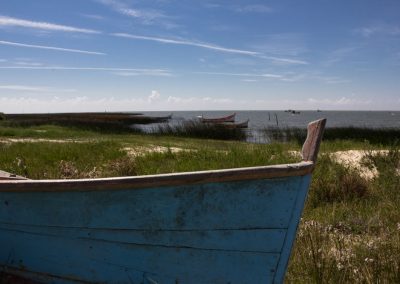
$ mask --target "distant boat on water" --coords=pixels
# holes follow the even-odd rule
[[[166,116],[162,116],[156,117],[158,116],[152,117],[150,118],[154,119],[157,122],[166,122],[170,120],[171,118],[172,120],[172,115],[173,115],[172,113]]]
[[[297,111],[289,109],[284,111],[292,114],[300,114],[300,111]]]
[[[232,114],[227,116],[215,118],[204,118],[202,115],[200,118],[203,123],[219,123],[230,122],[234,122],[235,120],[236,113],[234,113]]]
[[[142,113],[120,112],[80,112],[75,113],[38,113],[16,114],[4,114],[4,119],[11,121],[25,121],[41,123],[56,122],[95,122],[112,123],[135,124],[146,124],[164,122],[169,121],[172,117],[172,113],[166,116],[153,116],[143,115]]]
[[[223,123],[217,125],[220,125],[227,128],[248,128],[249,119],[243,122],[235,123]]]

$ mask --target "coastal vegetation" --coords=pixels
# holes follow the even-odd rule
[[[305,209],[296,240],[286,277],[286,283],[378,283],[400,283],[400,182],[400,129],[327,128],[316,168],[314,172]],[[241,141],[232,141],[209,139],[214,137],[190,138],[197,135],[178,129],[167,129],[156,134],[144,134],[134,130],[73,125],[11,125],[3,120],[0,124],[0,169],[36,179],[57,178],[86,178],[150,174],[284,163],[298,161],[301,144],[305,138],[305,129],[282,129],[274,128],[270,144],[252,144]],[[363,154],[358,164],[346,163],[337,158],[339,153],[345,153],[351,150]],[[281,143],[282,136],[286,142]]]
[[[162,124],[157,127],[153,132],[160,135],[166,135],[183,137],[202,138],[208,139],[231,140],[235,140],[242,141],[246,140],[246,134],[244,130],[240,128],[229,128],[222,124],[204,123],[200,121],[196,120],[188,120],[178,124],[173,125],[167,124]]]
[[[355,127],[349,126],[351,127],[336,127],[326,128],[324,134],[324,141],[333,141],[342,140],[363,142],[366,141],[371,144],[376,145],[384,145],[389,146],[400,142],[400,128],[377,128]],[[263,130],[264,134],[272,141],[296,141],[300,143],[305,140],[307,133],[306,128],[286,127],[268,127]]]

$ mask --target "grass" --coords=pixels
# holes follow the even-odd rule
[[[384,139],[380,143],[369,137],[352,138],[340,137],[333,139],[329,137],[323,141],[319,158],[313,177],[308,197],[289,265],[285,282],[293,283],[400,283],[400,149],[393,139]],[[136,175],[272,164],[291,162],[297,159],[288,154],[288,150],[299,150],[301,145],[291,138],[289,143],[274,143],[267,145],[261,145],[230,141],[185,138],[177,136],[148,135],[121,133],[102,133],[101,131],[51,125],[25,127],[0,127],[0,169],[35,178],[67,178]],[[370,180],[366,180],[358,170],[344,166],[332,159],[330,154],[336,150],[362,149],[366,154],[363,163],[366,167],[375,168],[380,174]],[[28,138],[37,139],[72,139],[77,142],[60,143],[40,142],[33,143],[23,142],[8,143],[5,138]],[[164,153],[152,152],[143,155],[131,156],[123,148],[145,147],[149,149],[159,145],[167,148]],[[388,152],[375,154],[372,150],[388,149]],[[378,130],[371,130],[370,135],[377,135]],[[181,148],[184,150],[176,153],[173,148]]]
[[[3,170],[31,178],[36,179],[71,178],[98,177],[102,175],[98,171],[106,171],[107,165],[111,162],[123,158],[126,154],[120,150],[117,143],[109,141],[103,142],[73,143],[51,143],[47,142],[29,143],[0,143],[0,163]]]
[[[352,127],[334,127],[332,128],[326,128],[324,134],[324,141],[341,141],[366,142],[372,145],[383,145],[388,146],[400,143],[400,128],[374,128]],[[281,128],[277,127],[268,127],[263,130],[267,137],[269,137],[271,141],[294,141],[301,143],[305,140],[307,133],[306,128],[285,127]]]
[[[309,196],[292,255],[287,275],[286,283],[400,283],[400,207],[400,176],[394,172],[400,170],[400,149],[392,148],[388,154],[367,155],[365,163],[377,168],[379,172],[378,176],[369,181],[364,180],[356,170],[352,170],[336,163],[327,157],[323,157],[319,162],[314,174]]]
[[[232,144],[222,149],[217,150],[211,147],[203,147],[195,150],[185,151],[175,153],[171,151],[164,153],[154,153],[136,158],[135,162],[138,170],[138,174],[146,174],[161,173],[206,170],[241,167],[248,166],[267,165],[284,163],[289,162],[295,162],[297,159],[290,155],[286,151],[282,151],[281,145],[277,144],[265,146],[266,145],[254,147],[249,146],[245,147],[237,144]]]
[[[232,128],[224,127],[224,125],[205,123],[199,121],[189,120],[176,125],[165,124],[158,126],[155,132],[158,135],[169,135],[181,137],[189,137],[210,139],[227,140],[231,140],[244,141],[246,138],[246,134],[242,129],[236,128]]]
[[[86,178],[151,174],[214,169],[273,164],[296,161],[297,159],[282,150],[282,145],[276,144],[268,146],[264,145],[245,146],[235,143],[220,145],[218,149],[208,146],[200,146],[175,153],[168,146],[166,152],[150,152],[146,155],[130,156],[127,151],[122,150],[128,146],[135,148],[139,144],[125,143],[115,140],[110,141],[57,143],[49,142],[35,142],[0,143],[0,166],[3,170],[34,179],[77,178]]]

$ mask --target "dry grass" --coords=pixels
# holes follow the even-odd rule
[[[385,152],[366,152],[363,163],[378,170],[378,174],[370,179],[363,177],[359,170],[337,162],[328,155],[322,156],[315,171],[303,219],[300,225],[286,279],[287,283],[400,283],[400,177],[396,172],[400,164],[400,151],[395,148]]]

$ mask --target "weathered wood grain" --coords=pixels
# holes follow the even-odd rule
[[[0,243],[10,243],[10,247],[0,247],[1,255],[7,255],[7,267],[23,270],[43,272],[44,268],[49,276],[53,275],[52,283],[60,283],[60,279],[85,281],[92,283],[144,283],[154,282],[152,283],[271,283],[274,275],[279,255],[275,253],[263,253],[228,251],[204,250],[196,250],[188,248],[160,247],[141,246],[128,244],[96,242],[85,240],[68,239],[60,237],[51,237],[38,234],[34,235],[8,232],[4,232],[0,237]]]
[[[208,230],[143,230],[99,229],[93,229],[73,227],[45,226],[17,225],[0,223],[0,230],[30,234],[39,234],[50,237],[60,237],[70,239],[78,239],[96,242],[108,242],[137,245],[145,247],[168,247],[227,251],[257,252],[264,253],[280,253],[282,248],[286,233],[286,229],[230,229]],[[265,240],[271,240],[266,243]]]
[[[314,121],[310,123],[309,124],[307,128],[307,137],[302,150],[302,155],[303,161],[311,161],[315,163],[317,159],[318,154],[320,145],[325,127],[326,123],[326,119],[319,119],[321,120]]]
[[[0,249],[0,262],[11,268],[38,272],[37,281],[44,272],[54,282],[77,280],[99,282],[106,280],[111,283],[126,282],[129,277],[136,283],[143,280],[143,273],[158,283],[202,283],[271,283],[281,265],[287,265],[280,257],[288,239],[287,230],[297,225],[299,217],[291,213],[298,202],[298,195],[304,195],[308,186],[309,176],[283,178],[176,186],[131,190],[55,192],[3,192],[0,196],[0,243],[8,244]]]
[[[5,192],[0,195],[0,223],[90,228],[127,229],[168,230],[244,229],[265,228],[287,228],[290,217],[290,212],[295,203],[295,199],[302,181],[306,177],[295,177],[263,180],[216,183],[130,190],[71,192],[62,191],[58,192]]]

